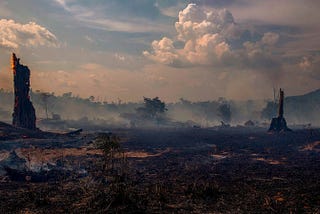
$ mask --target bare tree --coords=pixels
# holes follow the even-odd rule
[[[50,102],[50,98],[53,97],[53,94],[51,94],[47,92],[42,92],[40,93],[41,103],[45,111],[46,116],[47,120],[49,118],[48,113],[48,106]]]
[[[222,103],[218,108],[218,114],[221,118],[223,122],[228,124],[229,122],[230,124],[231,118],[231,109],[229,104],[227,103]]]

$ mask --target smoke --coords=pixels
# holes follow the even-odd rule
[[[179,127],[192,127],[196,126],[205,127],[210,127],[220,125],[220,121],[224,120],[234,126],[243,125],[246,121],[251,120],[257,125],[269,125],[270,119],[276,115],[276,111],[268,115],[270,118],[263,117],[262,112],[267,105],[267,100],[250,100],[244,101],[226,100],[223,98],[213,101],[193,102],[183,99],[176,103],[166,103],[167,110],[162,120],[151,121],[140,117],[136,110],[144,106],[142,102],[138,103],[124,103],[120,102],[114,103],[107,103],[97,102],[94,98],[90,99],[84,99],[74,96],[70,93],[66,93],[61,96],[56,96],[52,94],[43,100],[42,92],[31,92],[31,98],[35,108],[38,120],[37,123],[41,129],[60,129],[64,130],[69,128],[102,129],[113,127],[132,127],[133,124],[139,127],[156,127],[160,126]],[[306,96],[300,97],[287,97],[285,100],[285,116],[289,127],[295,124],[306,124],[311,123],[316,126],[320,124],[319,110],[320,96],[320,90]],[[0,107],[0,115],[3,121],[10,123],[12,118],[11,114],[13,107],[13,94],[4,90],[0,90],[0,97],[2,101]],[[220,109],[223,104],[230,106],[230,122],[225,120]],[[48,112],[49,118],[54,118],[46,122],[42,122],[46,117],[46,107]]]

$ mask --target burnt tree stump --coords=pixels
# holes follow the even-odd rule
[[[30,92],[30,71],[28,67],[20,64],[19,60],[13,52],[11,61],[12,69],[14,77],[14,103],[13,122],[13,126],[18,127],[34,130],[36,129],[36,119],[35,110],[30,99],[29,90]]]
[[[280,88],[279,106],[278,113],[278,117],[274,118],[273,117],[268,131],[271,132],[292,131],[288,128],[287,125],[286,121],[283,115],[284,115],[284,107],[283,109],[284,103],[284,91]]]

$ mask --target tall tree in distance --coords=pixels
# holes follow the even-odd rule
[[[218,108],[218,114],[220,117],[223,123],[229,124],[231,121],[231,114],[232,116],[230,105],[226,102],[224,102],[220,104]]]
[[[164,116],[164,114],[167,110],[165,103],[160,100],[159,97],[152,98],[154,99],[144,97],[144,107],[141,107],[137,109],[138,114],[139,114],[146,119],[159,119]]]

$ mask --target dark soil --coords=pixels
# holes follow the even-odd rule
[[[57,173],[56,179],[51,179],[46,182],[19,181],[13,181],[9,178],[3,179],[0,183],[0,213],[320,213],[320,130],[313,129],[274,134],[269,134],[263,129],[230,128],[221,130],[192,128],[188,129],[128,129],[111,130],[123,140],[122,147],[125,155],[134,152],[140,155],[124,157],[118,156],[115,161],[115,168],[104,171],[101,167],[101,155],[68,156],[63,158],[64,164],[70,166],[81,165],[87,170],[88,175],[81,177],[71,173]],[[89,146],[91,141],[80,144],[75,142],[75,147],[84,146]],[[64,147],[60,142],[58,147]],[[68,148],[72,145],[69,141]]]

